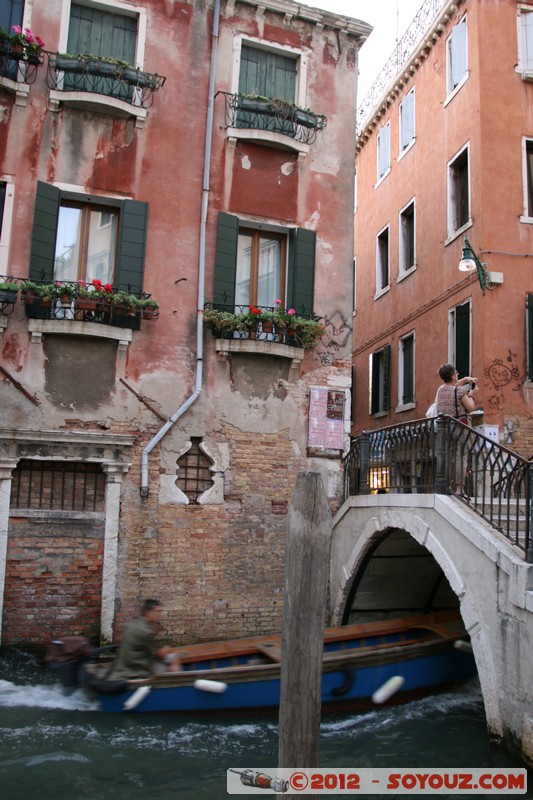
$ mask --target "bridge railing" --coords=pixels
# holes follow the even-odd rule
[[[374,493],[434,493],[455,495],[522,551],[528,563],[533,563],[532,521],[533,477],[533,462],[500,445],[468,425],[444,415],[435,418],[418,420],[367,432],[353,439],[351,448],[344,461],[344,497]]]

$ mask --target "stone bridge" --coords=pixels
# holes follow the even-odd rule
[[[390,610],[419,613],[430,608],[448,608],[458,606],[471,641],[479,675],[489,733],[511,749],[519,751],[528,766],[533,765],[533,565],[526,562],[520,549],[455,496],[434,493],[411,494],[390,493],[349,496],[334,517],[330,580],[332,624],[362,621],[385,617]]]

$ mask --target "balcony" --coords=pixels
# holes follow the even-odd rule
[[[164,85],[166,78],[156,74],[146,72],[127,63],[114,59],[84,54],[75,54],[47,53],[48,61],[47,77],[52,107],[57,108],[61,103],[80,108],[102,110],[115,116],[134,116],[144,118],[154,99],[154,94]]]
[[[0,87],[7,91],[15,93],[17,97],[16,101],[17,105],[26,105],[30,87],[36,80],[38,68],[44,63],[44,53],[40,45],[19,43],[18,38],[23,40],[24,36],[10,36],[4,35],[0,28]]]
[[[32,282],[19,279],[0,277],[0,315],[11,315],[18,300],[23,303],[26,316],[31,319],[54,321],[60,321],[66,324],[80,322],[136,330],[140,330],[142,320],[156,320],[159,315],[158,303],[148,293],[131,293],[114,289],[95,280],[90,286],[82,282]]]
[[[254,130],[289,138],[300,144],[309,145],[315,142],[318,132],[325,130],[327,123],[327,118],[308,109],[300,108],[293,103],[282,99],[269,98],[257,96],[223,93],[225,97],[225,104],[226,126],[234,131]]]
[[[316,347],[325,332],[325,328],[314,314],[297,315],[292,308],[287,311],[279,307],[233,306],[207,303],[204,309],[204,324],[211,329],[213,336],[218,340],[216,350],[224,355],[230,352],[250,352],[258,354],[263,353],[285,356],[300,361],[304,350]]]

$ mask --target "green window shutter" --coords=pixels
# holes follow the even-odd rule
[[[294,102],[295,98],[296,78],[296,71],[297,61],[293,58],[243,45],[241,49],[241,56],[239,80],[239,94],[256,94],[264,97],[279,98]]]
[[[67,47],[67,53],[82,53],[114,58],[134,64],[137,34],[137,18],[105,11],[76,4],[72,4],[71,9]]]
[[[471,339],[470,326],[470,301],[456,307],[455,312],[455,366],[459,373],[460,378],[471,374],[470,359],[470,343]]]
[[[390,406],[390,385],[391,349],[390,345],[386,345],[383,349],[383,374],[382,397],[381,410],[388,411]]]
[[[218,217],[217,238],[215,256],[214,295],[213,299],[215,304],[224,305],[233,305],[235,301],[235,291],[239,222],[238,217],[224,212],[219,212]]]
[[[60,191],[55,187],[39,181],[37,187],[35,204],[31,246],[29,275],[31,280],[38,281],[42,280],[53,281],[57,225],[60,200]]]
[[[527,344],[527,380],[533,380],[533,294],[527,294],[527,311],[526,322]]]
[[[291,230],[289,237],[289,248],[287,294],[287,308],[293,307],[298,314],[309,314],[313,311],[314,303],[314,284],[316,241],[316,232],[301,228]]]
[[[126,200],[122,202],[120,217],[117,251],[117,288],[133,292],[143,292],[143,277],[147,227],[148,205],[140,201]]]

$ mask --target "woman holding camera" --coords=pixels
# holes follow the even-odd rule
[[[477,390],[476,379],[470,376],[459,379],[457,369],[451,364],[444,364],[439,369],[439,375],[443,382],[437,392],[437,414],[444,414],[457,419],[463,423],[468,424],[468,414],[474,410],[475,406],[473,395]],[[467,483],[466,479],[468,474],[468,456],[465,450],[465,440],[460,426],[452,426],[450,441],[449,458],[450,482],[456,493],[460,495],[464,493],[464,488]]]
[[[439,388],[437,394],[437,414],[444,414],[459,419],[464,422],[467,422],[466,415],[472,412],[475,407],[475,401],[473,395],[478,389],[475,377],[469,376],[459,379],[457,369],[451,364],[444,364],[439,369],[439,375],[443,382]]]

